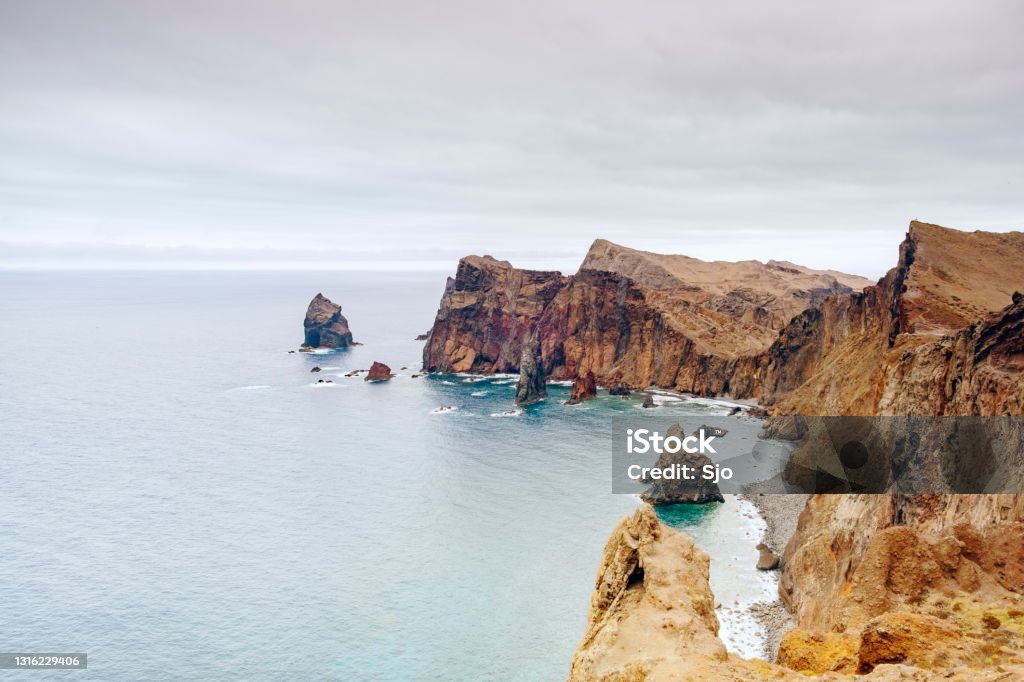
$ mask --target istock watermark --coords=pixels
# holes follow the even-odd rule
[[[673,433],[671,429],[663,435],[660,431],[646,428],[626,429],[627,453],[631,455],[641,455],[652,453],[659,455],[659,464],[663,455],[712,455],[717,454],[712,442],[723,429],[702,424],[693,435],[682,434],[680,426],[679,433]],[[643,466],[639,464],[630,464],[627,468],[627,476],[634,481],[645,482],[655,480],[693,481],[700,480],[710,481],[714,483],[732,478],[733,473],[730,468],[696,459],[689,461],[675,461],[667,462],[662,466]]]
[[[866,493],[937,494],[1024,493],[1024,417],[806,417],[792,416],[758,419],[745,415],[729,416],[682,415],[670,417],[620,417],[612,420],[612,491],[663,500],[714,499],[722,494],[742,492],[820,494]]]

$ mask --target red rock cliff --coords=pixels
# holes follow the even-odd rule
[[[543,340],[542,357],[546,374],[553,379],[569,379],[592,371],[602,384],[623,383],[635,388],[653,385],[706,394],[735,392],[729,381],[739,368],[746,368],[744,382],[749,382],[757,354],[767,349],[785,324],[796,314],[834,294],[846,293],[869,282],[841,273],[815,271],[785,262],[705,262],[683,256],[667,256],[629,249],[600,239],[593,244],[578,273],[567,277],[555,272],[518,270],[505,261],[473,256],[461,259],[455,278],[450,279],[424,350],[424,368],[429,371],[516,372],[524,339],[537,327]],[[752,387],[742,383],[737,392],[750,394]]]

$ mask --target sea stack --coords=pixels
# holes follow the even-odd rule
[[[364,380],[366,382],[378,382],[390,380],[394,376],[391,371],[391,368],[385,364],[380,362],[374,361],[371,366]]]
[[[304,337],[303,348],[346,348],[354,344],[347,320],[341,313],[341,306],[326,298],[322,293],[318,293],[312,300],[308,306],[304,322]]]
[[[653,505],[674,504],[701,504],[711,502],[724,502],[724,498],[717,484],[698,476],[694,480],[676,479],[661,479],[653,480],[650,487],[641,495],[641,499]],[[670,453],[666,450],[660,455],[656,465],[660,470],[678,465],[687,465],[691,471],[700,472],[704,466],[712,464],[711,458],[702,453],[688,453],[682,450],[676,453]],[[682,439],[685,435],[680,424],[675,424],[667,430],[666,437],[676,437]],[[703,425],[692,435],[699,436],[699,431],[704,430],[706,434],[716,436],[721,434],[712,427]]]
[[[520,374],[516,390],[515,405],[522,406],[533,404],[547,398],[546,379],[543,367],[539,334],[535,332],[524,346],[520,357]]]
[[[577,376],[573,383],[571,396],[566,404],[572,405],[579,404],[596,396],[597,392],[596,379],[592,371],[588,371],[581,375]]]

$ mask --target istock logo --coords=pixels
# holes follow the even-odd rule
[[[659,432],[644,428],[639,429],[627,429],[627,453],[632,454],[646,454],[652,451],[658,454],[666,453],[675,454],[682,452],[690,454],[716,454],[716,450],[712,447],[711,443],[717,436],[707,434],[704,428],[700,429],[697,434],[683,437],[673,435],[662,436]]]

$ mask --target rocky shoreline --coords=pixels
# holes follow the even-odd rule
[[[789,540],[795,532],[798,518],[806,503],[808,495],[802,494],[778,494],[748,493],[737,496],[754,505],[766,524],[766,529],[761,541],[778,555],[782,555]],[[777,656],[781,639],[786,632],[796,626],[796,621],[793,615],[786,607],[779,596],[773,601],[754,604],[749,610],[765,632],[765,659],[773,663]]]

